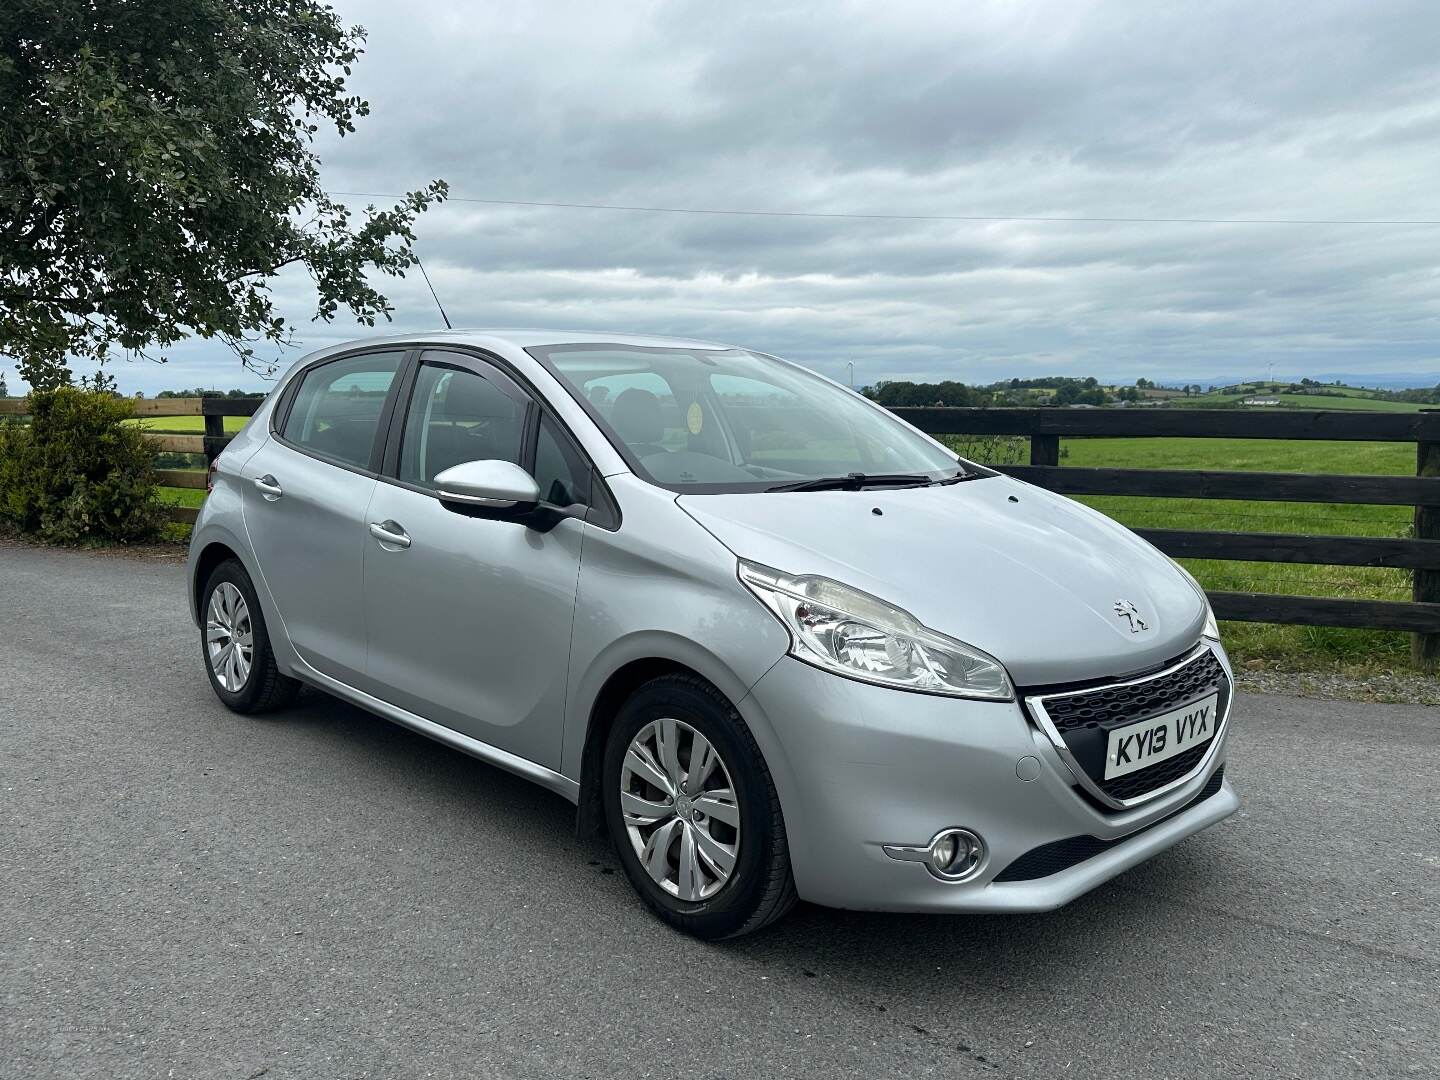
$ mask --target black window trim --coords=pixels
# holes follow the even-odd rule
[[[282,392],[282,397],[271,415],[269,433],[278,443],[296,452],[338,468],[374,479],[378,477],[396,400],[415,358],[413,346],[387,343],[383,345],[359,346],[320,358],[295,372]],[[283,432],[300,387],[311,372],[329,364],[360,356],[398,354],[400,358],[379,415],[367,466],[361,466],[329,455],[287,439]]]

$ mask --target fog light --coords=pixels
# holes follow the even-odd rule
[[[955,836],[951,833],[943,833],[933,841],[930,849],[929,866],[938,872],[944,873],[950,866],[956,855],[958,846]]]
[[[948,881],[959,881],[974,875],[983,861],[985,850],[983,843],[978,835],[966,829],[955,828],[942,831],[931,842],[927,868],[936,876]]]
[[[986,847],[978,834],[964,828],[948,828],[937,833],[928,845],[922,847],[886,844],[882,848],[889,857],[897,860],[923,863],[932,876],[947,882],[958,882],[968,880],[976,876],[985,863]]]

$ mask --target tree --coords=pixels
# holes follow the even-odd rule
[[[364,277],[367,267],[398,276],[413,264],[413,218],[448,193],[441,180],[408,194],[388,211],[367,207],[359,220],[322,190],[313,141],[322,123],[348,135],[369,104],[347,91],[346,78],[362,51],[363,27],[345,27],[333,10],[313,0],[7,0],[0,8],[0,309],[0,353],[16,357],[21,377],[40,389],[69,382],[67,356],[103,361],[116,349],[146,357],[190,334],[223,340],[250,367],[267,368],[254,347],[285,344],[293,330],[273,309],[266,279],[284,266],[305,266],[318,291],[317,317],[329,320],[344,306],[367,326],[389,316],[390,304]]]
[[[8,386],[3,372],[0,372],[0,398],[8,397]]]

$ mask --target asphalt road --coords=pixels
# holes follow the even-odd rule
[[[510,776],[318,694],[276,719],[237,718],[217,704],[204,678],[177,562],[0,547],[0,1076],[121,1078],[718,1077],[1399,1077],[1440,1075],[1440,709],[1247,696],[1239,700],[1229,771],[1245,802],[1241,814],[1051,915],[1018,917],[925,917],[846,913],[804,906],[766,934],[719,947],[680,937],[646,915],[603,844],[575,840],[568,803]]]

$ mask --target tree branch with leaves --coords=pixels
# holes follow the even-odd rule
[[[288,343],[295,329],[276,313],[267,281],[284,266],[304,266],[319,293],[316,318],[331,320],[344,308],[368,326],[389,317],[392,305],[369,281],[369,270],[400,277],[413,264],[414,220],[449,192],[442,180],[407,194],[395,207],[354,213],[323,191],[314,142],[323,125],[347,136],[370,108],[345,82],[362,52],[364,28],[344,26],[333,9],[313,0],[9,0],[0,7],[0,237],[0,353],[15,359],[20,376],[37,389],[68,383],[71,358],[104,362],[117,351],[160,360],[165,348],[191,335],[221,340],[254,370],[271,367],[257,350]]]

